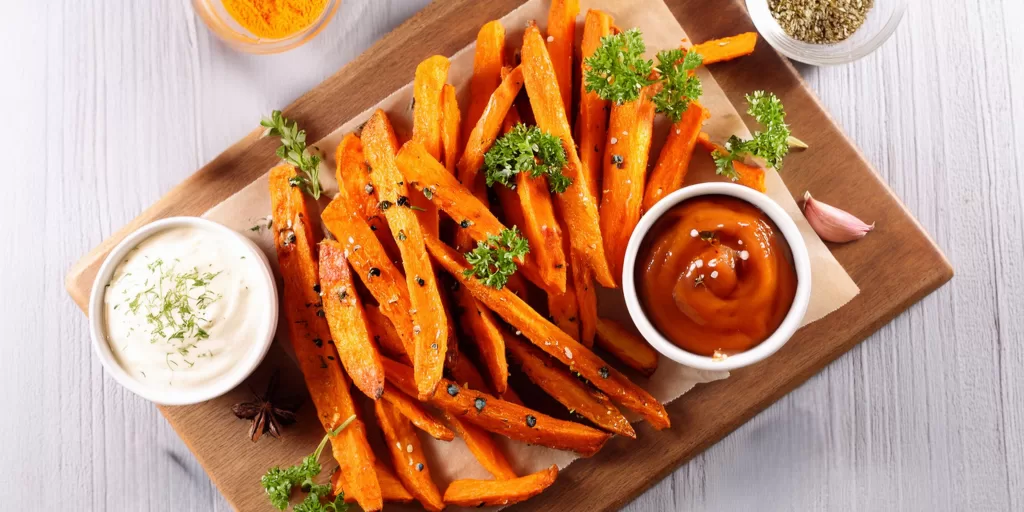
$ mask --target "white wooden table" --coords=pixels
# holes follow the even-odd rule
[[[850,66],[801,70],[830,111],[952,260],[958,277],[810,381],[634,501],[626,510],[1024,510],[1024,172],[1016,153],[1024,149],[1024,35],[1018,26],[1024,7],[1020,0],[970,0],[950,2],[914,2],[898,33],[878,52]],[[108,378],[90,352],[85,318],[64,292],[62,278],[72,262],[254,126],[260,115],[285,105],[329,75],[424,5],[426,0],[345,0],[336,21],[310,45],[283,55],[256,58],[231,51],[210,35],[185,0],[143,2],[128,0],[14,1],[0,19],[0,96],[5,106],[0,135],[6,157],[0,199],[3,241],[0,245],[0,456],[6,475],[0,494],[4,510],[52,510],[63,504],[85,510],[225,510],[229,508],[190,453],[152,405],[128,393]]]

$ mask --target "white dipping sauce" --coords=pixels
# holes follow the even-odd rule
[[[270,293],[267,283],[260,276],[262,269],[255,256],[239,242],[200,227],[176,227],[156,233],[129,252],[115,270],[104,295],[104,324],[107,342],[117,362],[133,378],[149,387],[164,389],[190,389],[205,386],[226,374],[243,359],[252,346],[261,342],[259,332],[271,310],[266,299]]]

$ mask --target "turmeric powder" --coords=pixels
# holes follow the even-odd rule
[[[225,8],[235,21],[258,37],[268,39],[278,39],[287,37],[308,27],[316,21],[325,8],[327,0],[222,0]]]

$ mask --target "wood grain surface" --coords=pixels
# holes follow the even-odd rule
[[[1024,42],[1006,23],[1023,15],[1020,4],[1009,0],[935,9],[916,5],[892,41],[867,59],[846,67],[801,70],[835,115],[957,265],[960,276],[803,387],[680,470],[629,506],[631,510],[816,509],[1019,509],[1022,503],[1020,364],[1022,274],[1016,262],[1022,251],[1021,177],[1014,151],[1024,140],[1017,126],[1024,104],[1010,93],[1021,88],[1024,75],[1008,61]],[[348,1],[332,27],[309,46],[281,57],[257,58],[234,54],[205,33],[185,1],[172,5],[113,1],[79,4],[24,3],[0,21],[0,35],[2,68],[19,76],[0,85],[11,105],[13,121],[0,126],[5,141],[29,140],[37,158],[14,155],[25,170],[9,165],[4,175],[28,187],[5,186],[1,202],[12,243],[0,250],[4,335],[1,381],[7,391],[0,404],[14,415],[0,429],[8,441],[0,450],[4,467],[17,468],[16,482],[5,494],[15,506],[46,508],[72,500],[81,509],[219,510],[227,507],[178,439],[147,404],[116,387],[90,355],[84,320],[58,285],[67,265],[252,126],[254,113],[267,111],[315,84],[423,4]],[[59,494],[36,491],[57,472],[64,477]],[[968,41],[942,36],[956,32]]]

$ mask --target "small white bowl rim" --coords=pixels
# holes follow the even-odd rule
[[[768,357],[780,349],[800,327],[809,303],[811,290],[811,267],[806,245],[795,222],[784,209],[768,196],[742,185],[714,182],[687,186],[668,195],[653,206],[641,219],[631,236],[626,249],[622,280],[623,291],[628,311],[634,323],[645,339],[663,355],[682,365],[698,369],[715,371],[732,370],[751,365]],[[790,247],[797,276],[797,286],[792,306],[780,325],[772,335],[751,349],[720,360],[686,351],[665,338],[647,317],[639,300],[635,282],[635,269],[637,256],[641,244],[655,222],[674,206],[692,198],[714,195],[731,196],[752,204],[764,212],[777,226]]]
[[[219,223],[198,217],[169,217],[144,225],[127,236],[111,250],[100,267],[90,293],[89,310],[90,334],[94,351],[106,371],[122,386],[139,396],[159,405],[188,405],[202,402],[221,396],[241,384],[261,363],[269,350],[276,332],[279,310],[276,281],[266,255],[250,239]],[[265,280],[270,294],[268,314],[252,346],[242,359],[226,373],[205,385],[190,389],[155,389],[133,378],[116,360],[105,338],[105,322],[103,308],[106,285],[119,265],[130,250],[156,233],[178,227],[196,227],[214,232],[238,243],[243,249],[252,253],[253,259],[246,258],[247,264],[258,265],[260,278]]]

